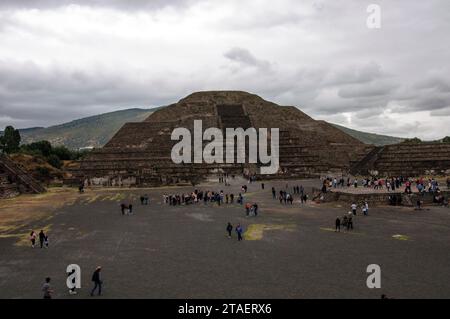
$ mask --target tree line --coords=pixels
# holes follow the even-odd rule
[[[52,166],[59,169],[62,167],[62,161],[69,160],[77,160],[82,158],[88,151],[71,150],[64,146],[52,146],[50,142],[44,140],[27,144],[21,144],[21,138],[19,130],[11,126],[7,126],[0,138],[0,149],[3,153],[10,154],[26,154],[43,158]]]

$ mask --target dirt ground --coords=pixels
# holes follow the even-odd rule
[[[370,207],[369,216],[358,215],[354,219],[354,230],[336,233],[334,227],[335,217],[344,215],[350,209],[342,204],[300,204],[297,195],[293,205],[282,204],[272,198],[271,187],[278,189],[303,184],[308,192],[321,184],[318,180],[302,181],[266,181],[264,191],[259,183],[250,184],[244,200],[258,203],[260,214],[256,217],[247,217],[243,207],[235,203],[221,206],[212,203],[183,206],[172,206],[162,203],[162,194],[190,192],[192,187],[173,187],[149,189],[87,189],[83,195],[70,188],[52,189],[44,195],[28,195],[0,202],[0,298],[42,298],[41,286],[45,277],[51,276],[55,298],[89,298],[92,271],[99,265],[103,266],[104,293],[102,298],[379,298],[382,293],[394,298],[450,298],[450,283],[448,271],[450,267],[450,209],[440,207],[428,207],[422,211],[399,207]],[[82,286],[77,296],[70,296],[65,285],[67,264],[77,263],[82,269]],[[50,241],[50,248],[30,248],[29,237],[30,229],[47,231]],[[381,268],[381,289],[368,289],[366,267],[371,264],[378,264]],[[197,186],[201,189],[222,190],[226,193],[239,193],[242,181],[233,181],[232,185],[227,187],[214,183]],[[244,241],[238,242],[234,233],[232,239],[228,239],[225,233],[227,222],[244,226]],[[119,207],[120,203],[133,203],[135,214],[122,216]],[[149,206],[140,206],[139,197],[148,193],[151,199]]]

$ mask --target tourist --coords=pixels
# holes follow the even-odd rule
[[[307,203],[308,195],[306,194],[305,193],[302,197],[302,203],[306,204]]]
[[[45,248],[48,248],[49,246],[49,240],[48,235],[45,235],[44,240],[44,244]]]
[[[344,215],[342,222],[342,226],[346,228],[348,224],[348,216],[346,215]]]
[[[45,280],[45,282],[42,287],[42,291],[44,292],[43,297],[45,299],[52,299],[53,290],[51,288],[50,284],[51,278],[49,277],[48,276]]]
[[[121,211],[122,215],[126,215],[125,214],[126,205],[123,203],[119,206],[121,207]]]
[[[133,206],[134,205],[130,204],[128,206],[128,213],[131,214],[133,213]]]
[[[229,221],[226,229],[228,233],[228,238],[231,238],[232,234],[233,227],[231,223]]]
[[[243,202],[244,198],[240,192],[238,198],[238,199],[237,203],[238,201],[238,204],[243,205]]]
[[[243,231],[243,229],[241,225],[239,224],[238,224],[235,230],[237,234],[238,238],[238,241],[242,241],[243,239],[242,235]]]
[[[351,230],[349,229],[353,230],[353,223],[352,216],[349,216],[347,224],[347,230]]]
[[[40,248],[43,248],[45,237],[45,235],[42,229],[39,234]]]
[[[35,246],[35,241],[37,236],[35,232],[32,230],[30,234],[31,247],[34,248]]]
[[[419,198],[416,203],[417,207],[417,210],[421,210],[422,208],[422,202]]]
[[[258,204],[254,203],[253,206],[253,212],[255,215],[255,217],[258,216]]]
[[[276,191],[274,187],[272,187],[272,193],[273,199],[276,199]]]
[[[358,186],[358,181],[356,178],[354,181],[354,188],[357,188]]]
[[[251,207],[250,203],[246,203],[245,208],[246,212],[246,216],[248,217],[250,212],[250,207]]]
[[[367,216],[368,214],[369,206],[367,202],[368,201],[364,202],[363,206],[362,207],[362,211],[364,216]]]
[[[351,205],[351,210],[353,215],[356,215],[357,205],[353,202]]]
[[[335,232],[340,232],[340,228],[341,222],[339,218],[340,217],[337,217],[335,223]]]
[[[326,183],[323,183],[321,190],[322,193],[326,193],[327,192],[327,188]]]
[[[92,276],[92,280],[94,283],[94,287],[92,290],[90,295],[93,296],[96,289],[98,288],[98,294],[100,297],[102,290],[102,281],[100,277],[101,267],[102,266],[98,266],[94,272]]]
[[[265,188],[265,187],[264,183],[261,184],[262,190],[266,189]]]

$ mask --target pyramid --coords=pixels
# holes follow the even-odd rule
[[[143,122],[125,124],[103,148],[94,150],[89,156],[82,161],[76,175],[81,179],[88,179],[91,184],[110,186],[152,186],[182,183],[192,183],[211,175],[224,174],[240,175],[244,174],[258,176],[260,163],[187,163],[175,164],[171,157],[171,149],[178,141],[171,141],[171,133],[176,128],[188,128],[192,133],[195,120],[202,120],[203,129],[217,127],[225,132],[225,128],[256,128],[279,129],[279,146],[280,168],[276,174],[263,176],[267,178],[306,178],[322,176],[328,174],[343,174],[349,171],[351,162],[358,162],[374,147],[365,144],[327,123],[323,121],[316,121],[294,106],[281,106],[263,99],[256,95],[239,91],[209,91],[194,93],[153,113]]]

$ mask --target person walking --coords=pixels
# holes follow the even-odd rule
[[[238,237],[238,241],[242,241],[243,239],[242,235],[243,231],[243,229],[241,225],[239,223],[236,228],[236,232]]]
[[[94,283],[94,287],[91,292],[91,296],[94,296],[94,293],[97,288],[98,288],[98,294],[100,297],[102,290],[102,281],[100,277],[101,267],[102,266],[98,266],[94,272],[92,276],[92,280]]]
[[[363,212],[364,216],[368,216],[369,208],[368,202],[366,200],[363,205]]]
[[[46,299],[52,299],[52,295],[53,291],[51,288],[50,284],[51,278],[49,277],[48,276],[45,280],[45,282],[42,287],[43,294],[43,298]]]
[[[254,213],[255,218],[258,214],[258,206],[255,202],[253,205]]]
[[[246,213],[247,218],[249,216],[251,204],[250,203],[246,203],[245,207]]]
[[[35,246],[36,237],[37,237],[36,233],[32,230],[30,234],[30,238],[31,246],[33,249]]]
[[[226,229],[228,233],[228,238],[231,238],[232,234],[233,227],[231,223],[229,221]]]
[[[352,218],[354,218],[350,215],[349,219],[348,217],[347,227],[347,231],[351,229],[352,231],[353,229],[353,222]]]
[[[45,237],[45,235],[42,229],[39,234],[40,249],[41,248],[43,248]]]
[[[48,235],[45,235],[44,240],[44,246],[45,248],[49,248],[49,240]]]
[[[356,203],[353,202],[351,205],[351,208],[352,214],[356,216],[357,207]]]
[[[340,217],[337,217],[335,223],[335,232],[340,232],[340,228],[341,222],[339,218]]]

